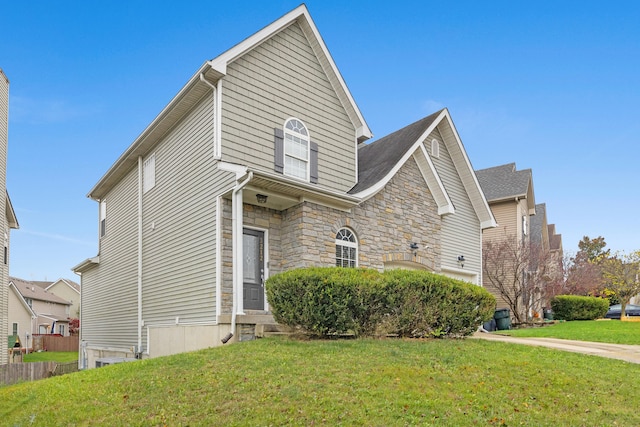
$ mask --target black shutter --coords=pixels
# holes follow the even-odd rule
[[[318,183],[318,144],[314,142],[310,142],[310,183]]]
[[[274,168],[275,172],[279,173],[283,173],[284,167],[284,131],[280,128],[274,128]]]

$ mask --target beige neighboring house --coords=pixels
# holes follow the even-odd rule
[[[519,245],[523,242],[529,242],[531,217],[536,214],[536,206],[531,169],[517,170],[514,162],[503,165],[476,171],[476,175],[495,218],[497,222],[497,227],[483,230],[483,241],[502,241],[506,239],[510,239]],[[485,287],[496,297],[498,309],[503,308],[510,308],[504,297],[496,288],[485,282]]]
[[[80,318],[80,285],[69,279],[61,278],[53,282],[31,282],[44,289],[51,294],[55,295],[71,303],[69,314],[70,312],[69,318]]]
[[[255,338],[261,323],[273,322],[265,292],[265,280],[274,273],[305,266],[367,267],[377,269],[407,268],[429,270],[481,285],[482,230],[496,224],[448,110],[440,110],[370,144],[371,132],[304,4],[199,68],[188,82],[87,194],[97,203],[99,253],[73,268],[81,277],[81,367],[94,368],[99,357],[153,357],[205,348]]]
[[[14,329],[16,322],[21,342],[27,332],[34,334],[58,334],[69,337],[69,323],[71,303],[65,299],[51,293],[41,287],[36,283],[17,278],[9,277],[9,287],[13,293],[11,300],[10,312],[17,317],[8,319]],[[27,314],[31,317],[30,324],[25,323]],[[28,307],[27,311],[24,306]]]
[[[18,229],[18,222],[6,188],[6,181],[8,138],[9,96],[9,80],[0,67],[0,211],[5,213],[0,215],[0,235],[3,251],[0,257],[0,283],[7,284],[9,276],[10,242],[10,229]],[[0,287],[0,339],[5,340],[11,333],[8,316],[9,310],[8,306],[9,302],[9,287],[5,285]],[[6,364],[10,361],[8,351],[0,351],[0,365]]]

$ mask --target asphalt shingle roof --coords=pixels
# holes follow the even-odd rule
[[[64,299],[46,291],[35,283],[10,276],[9,281],[13,283],[17,289],[24,298],[29,298],[33,300],[37,300],[51,302],[60,304],[71,305],[71,303]]]
[[[374,185],[384,178],[402,158],[405,154],[434,121],[441,114],[441,110],[426,117],[380,139],[360,147],[358,151],[358,182],[348,193],[355,194],[364,190]]]
[[[531,169],[525,169],[517,172],[515,162],[503,165],[476,171],[476,175],[488,202],[505,199],[511,197],[526,197],[532,178],[532,173]]]

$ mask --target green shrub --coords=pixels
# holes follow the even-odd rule
[[[586,296],[566,295],[559,295],[552,299],[551,304],[555,319],[564,320],[592,320],[604,317],[608,311],[609,305],[609,300],[605,298],[590,297]]]
[[[394,332],[403,337],[450,337],[471,335],[484,322],[493,316],[496,302],[494,297],[482,287],[440,275],[422,271],[392,270],[384,273],[389,317],[383,326],[390,332]]]
[[[358,335],[369,332],[375,325],[375,321],[370,320],[370,316],[376,314],[376,294],[380,299],[380,292],[375,290],[381,280],[381,274],[374,270],[354,269],[332,267],[328,268],[314,267],[292,270],[272,276],[267,281],[267,295],[275,321],[286,325],[300,328],[313,335],[324,336],[335,334],[344,334],[350,332]]]
[[[495,299],[483,288],[443,276],[425,272],[398,270],[381,273],[369,269],[321,268],[316,267],[292,270],[270,277],[267,282],[267,294],[274,317],[279,323],[298,328],[315,335],[324,336],[335,334],[353,333],[357,335],[394,334],[405,337],[465,336],[473,333],[481,323],[491,318],[495,307]]]

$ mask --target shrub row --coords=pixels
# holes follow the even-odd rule
[[[605,298],[590,297],[586,296],[566,295],[560,295],[553,298],[551,302],[551,306],[554,314],[554,318],[560,320],[592,320],[604,317],[608,311],[609,305],[609,300]]]
[[[267,295],[274,317],[279,323],[301,329],[310,334],[321,336],[352,333],[357,336],[396,335],[403,337],[449,337],[470,335],[485,321],[493,316],[496,299],[482,287],[428,272],[401,270],[394,270],[381,273],[375,270],[332,267],[328,268],[314,267],[292,270],[272,276],[267,281]]]

